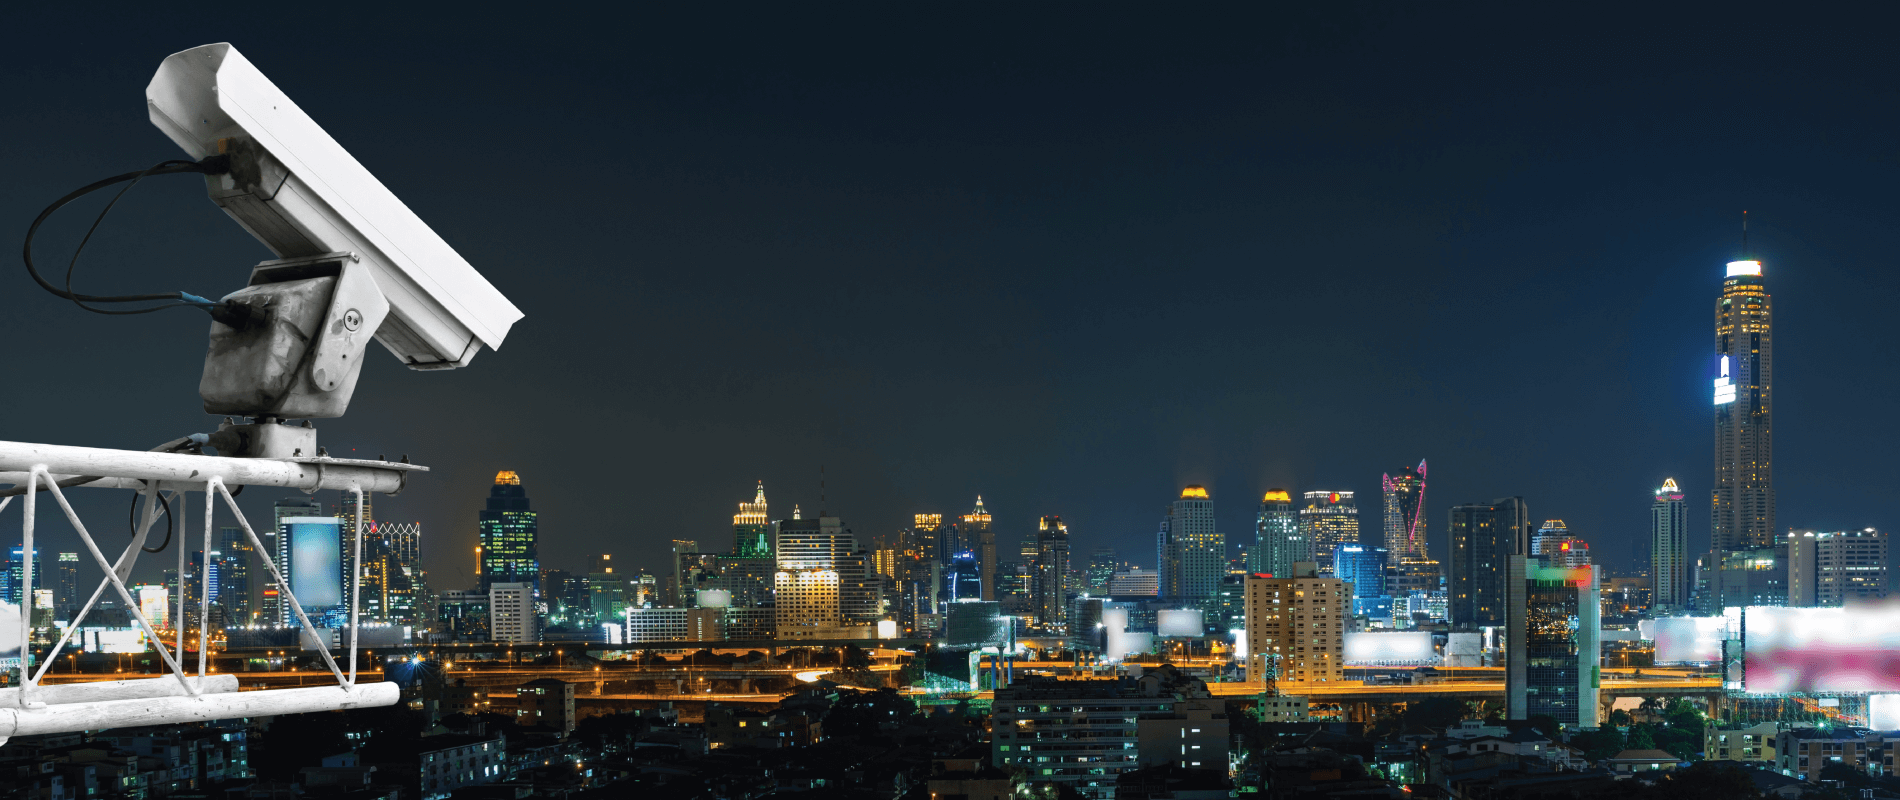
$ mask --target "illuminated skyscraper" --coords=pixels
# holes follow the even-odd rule
[[[1560,568],[1544,566],[1538,559],[1520,553],[1506,558],[1508,621],[1506,625],[1506,718],[1520,721],[1536,715],[1551,715],[1559,724],[1589,731],[1598,725],[1600,682],[1600,578],[1597,567]]]
[[[1716,377],[1714,381],[1715,479],[1712,489],[1712,549],[1718,553],[1732,550],[1770,548],[1778,544],[1772,464],[1772,344],[1771,299],[1764,286],[1761,261],[1749,260],[1730,262],[1715,309]]]
[[[1504,625],[1510,590],[1509,570],[1512,556],[1528,556],[1530,525],[1527,505],[1520,496],[1495,500],[1490,503],[1453,506],[1450,513],[1450,577],[1449,614],[1451,623],[1463,629]]]
[[[1667,478],[1662,486],[1655,491],[1652,507],[1652,532],[1651,547],[1653,591],[1652,604],[1659,614],[1686,612],[1690,603],[1692,561],[1689,555],[1685,495],[1672,478]]]
[[[996,600],[996,583],[998,564],[998,556],[991,515],[986,509],[979,494],[974,510],[962,518],[962,534],[965,545],[976,554],[980,570],[980,581],[984,600]]]
[[[1250,551],[1249,571],[1283,577],[1290,574],[1294,562],[1314,561],[1309,542],[1303,536],[1289,490],[1271,489],[1264,493],[1257,517],[1255,546]]]
[[[54,579],[57,593],[56,607],[69,613],[75,613],[85,603],[79,596],[77,571],[79,558],[77,552],[63,552],[58,554]]]
[[[479,515],[481,558],[480,588],[485,594],[494,583],[525,583],[532,589],[531,598],[539,589],[538,526],[536,513],[532,510],[519,476],[514,471],[501,471],[497,475],[485,508]]]
[[[0,592],[0,600],[22,606],[26,606],[26,602],[22,597],[25,578],[24,571],[26,567],[25,560],[22,556],[23,546],[13,546],[9,552],[9,558],[5,565],[4,590]],[[45,588],[50,582],[44,571],[38,548],[34,548],[32,555],[32,582],[35,588]]]
[[[1552,555],[1547,549],[1569,537],[1567,526],[1562,520],[1546,520],[1531,538],[1530,555],[1547,557]]]
[[[1305,507],[1299,511],[1300,534],[1308,545],[1320,573],[1329,575],[1333,572],[1332,555],[1339,544],[1358,544],[1360,540],[1359,520],[1353,491],[1312,491],[1304,493]]]
[[[955,554],[954,545],[945,534],[942,514],[914,514],[914,523],[909,533],[911,545],[917,552],[918,557],[928,562],[946,565],[950,563]]]
[[[1416,468],[1404,468],[1396,476],[1389,474],[1382,476],[1384,507],[1384,546],[1394,561],[1407,558],[1427,558],[1426,521],[1424,514],[1426,462],[1422,460]]]
[[[1043,516],[1037,537],[1038,549],[1033,589],[1037,603],[1036,614],[1039,624],[1050,630],[1068,623],[1069,533],[1059,516]]]
[[[1217,532],[1212,500],[1208,491],[1200,485],[1186,486],[1171,505],[1158,540],[1158,554],[1160,561],[1161,596],[1198,601],[1210,601],[1217,597],[1225,566],[1226,549],[1223,536]]]
[[[824,572],[831,574],[840,616],[846,625],[861,625],[876,621],[879,615],[877,586],[881,585],[872,572],[870,554],[860,547],[854,533],[843,527],[839,517],[821,516],[816,518],[779,521],[776,548],[778,573]],[[799,586],[812,586],[806,577],[799,577]]]
[[[734,533],[733,555],[741,557],[758,558],[773,558],[772,545],[773,538],[766,497],[761,480],[758,484],[755,499],[749,503],[743,502],[739,503],[739,513],[733,517]]]
[[[1091,596],[1102,597],[1109,594],[1109,582],[1119,565],[1117,551],[1111,547],[1098,547],[1092,551],[1087,570],[1087,583],[1086,590]]]
[[[1835,532],[1791,531],[1786,535],[1789,573],[1787,605],[1801,607],[1842,607],[1849,601],[1882,601],[1887,598],[1888,538],[1874,527],[1862,530]]]

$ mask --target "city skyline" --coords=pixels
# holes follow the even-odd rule
[[[580,51],[563,46],[511,67],[471,62],[467,46],[428,37],[376,37],[341,65],[264,17],[221,29],[527,313],[504,348],[455,373],[412,374],[374,348],[349,417],[319,426],[332,454],[408,456],[432,468],[377,511],[431,531],[425,566],[452,586],[473,578],[467,553],[487,475],[514,469],[534,482],[548,565],[580,565],[601,545],[650,565],[682,529],[706,542],[760,478],[783,508],[826,505],[865,532],[897,531],[916,513],[959,514],[983,493],[1011,543],[1059,513],[1084,542],[1135,554],[1152,538],[1156,503],[1195,483],[1214,493],[1219,531],[1235,542],[1251,529],[1264,490],[1348,489],[1359,497],[1361,531],[1375,531],[1380,474],[1427,456],[1434,467],[1425,520],[1436,538],[1449,505],[1519,495],[1592,543],[1595,561],[1626,570],[1649,538],[1648,510],[1623,500],[1672,475],[1687,495],[1691,551],[1709,548],[1709,307],[1727,262],[1757,256],[1771,269],[1784,380],[1775,386],[1777,529],[1900,528],[1877,489],[1897,477],[1875,454],[1897,443],[1856,405],[1900,386],[1900,377],[1875,369],[1879,299],[1900,287],[1885,263],[1895,200],[1885,195],[1887,106],[1852,99],[1887,91],[1863,65],[1719,46],[1749,38],[1745,22],[1667,15],[1655,25],[1708,47],[1637,48],[1639,60],[1535,75],[1499,72],[1423,42],[1485,41],[1538,64],[1556,64],[1499,18],[1467,10],[1331,16],[1285,28],[1312,69],[1268,100],[1256,88],[1295,61],[1251,36],[1214,48],[1156,32],[1154,61],[1138,70],[1119,64],[1116,36],[967,52],[947,30],[893,48],[792,22],[740,22],[713,45],[690,36],[644,39],[627,59],[587,67],[619,102],[605,102],[548,71]],[[44,440],[26,424],[78,418],[61,443],[137,449],[212,425],[194,397],[204,326],[185,316],[74,320],[71,311],[17,291],[0,297],[9,318],[55,326],[75,347],[25,354],[19,368],[64,390],[16,393],[13,440]],[[36,44],[13,55],[46,79],[22,83],[17,109],[57,109],[74,136],[48,143],[23,121],[7,141],[45,157],[23,166],[0,212],[21,221],[79,182],[148,164],[164,150],[121,100],[164,54],[202,42],[203,32],[157,17],[96,25],[89,53]],[[142,183],[87,252],[86,281],[223,291],[265,254],[185,180]],[[513,81],[562,87],[549,107],[589,116],[566,145],[607,176],[557,206],[529,202],[546,176],[511,159],[480,172],[461,169],[535,137],[481,113],[488,88]],[[146,340],[165,367],[131,388],[70,354]],[[873,79],[799,57],[816,46],[872,55],[888,65]],[[571,447],[547,447],[542,419],[616,419]],[[1743,97],[1782,105],[1766,122],[1727,125]],[[828,325],[781,325],[787,305],[830,308]],[[580,354],[579,341],[632,343],[610,359]],[[116,511],[123,500],[78,492],[82,513]],[[1577,40],[1637,35],[1582,22]],[[238,498],[255,515],[277,499],[260,491]],[[957,318],[957,325],[912,325],[931,310]],[[1740,210],[1752,211],[1748,254],[1740,246]],[[141,231],[162,231],[182,246],[153,247]],[[73,550],[72,536],[51,529],[49,549]],[[642,247],[608,230],[632,220]],[[1390,131],[1345,144],[1339,131]],[[1477,297],[1495,314],[1461,313]],[[1578,447],[1578,425],[1602,445]],[[521,231],[564,231],[546,243]]]

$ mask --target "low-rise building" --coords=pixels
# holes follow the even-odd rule
[[[572,733],[576,726],[574,684],[551,678],[541,678],[522,685],[516,688],[516,723],[525,727],[542,726],[555,729],[562,736]]]
[[[1605,765],[1612,771],[1621,776],[1642,772],[1674,772],[1679,763],[1677,757],[1665,751],[1653,749],[1623,750],[1605,761]]]
[[[1029,781],[1069,784],[1084,796],[1098,800],[1114,800],[1116,775],[1141,767],[1143,718],[1164,721],[1152,729],[1153,734],[1174,736],[1167,744],[1173,755],[1165,760],[1159,740],[1146,752],[1160,763],[1211,762],[1205,754],[1217,752],[1224,769],[1226,744],[1224,733],[1218,746],[1207,740],[1196,750],[1183,750],[1179,736],[1208,736],[1214,724],[1194,725],[1185,716],[1200,713],[1188,701],[1206,699],[1205,683],[1164,666],[1135,679],[1070,681],[1040,676],[1024,677],[996,692],[992,714],[992,761],[998,768],[1021,768]]]
[[[1142,714],[1137,720],[1137,750],[1139,762],[1143,767],[1174,764],[1194,770],[1213,769],[1225,770],[1228,762],[1229,746],[1229,723],[1224,710],[1224,703],[1207,700],[1189,699],[1177,704],[1172,712]]]
[[[1878,741],[1871,743],[1861,734],[1842,728],[1802,728],[1778,732],[1775,742],[1776,767],[1786,774],[1804,777],[1811,782],[1819,781],[1822,769],[1829,763],[1840,763],[1865,772],[1872,757],[1871,751]]]
[[[1710,726],[1705,729],[1705,759],[1715,761],[1735,761],[1772,767],[1776,764],[1776,741],[1781,726],[1771,721],[1748,727],[1724,728]]]
[[[506,735],[446,734],[423,739],[418,757],[421,796],[425,800],[438,800],[449,797],[455,789],[498,782],[504,778],[506,745]]]

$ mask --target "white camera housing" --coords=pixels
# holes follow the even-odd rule
[[[167,57],[146,89],[151,121],[196,160],[223,153],[231,158],[230,172],[206,177],[210,198],[281,259],[304,259],[339,253],[353,254],[389,303],[389,314],[375,330],[375,338],[412,369],[449,369],[466,366],[482,344],[497,349],[521,312],[230,44],[220,43],[193,48]]]

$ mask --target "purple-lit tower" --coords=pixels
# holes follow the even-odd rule
[[[1384,545],[1394,562],[1405,558],[1426,559],[1426,523],[1423,515],[1427,466],[1423,459],[1416,468],[1403,468],[1397,475],[1387,474],[1383,476],[1384,516]]]

